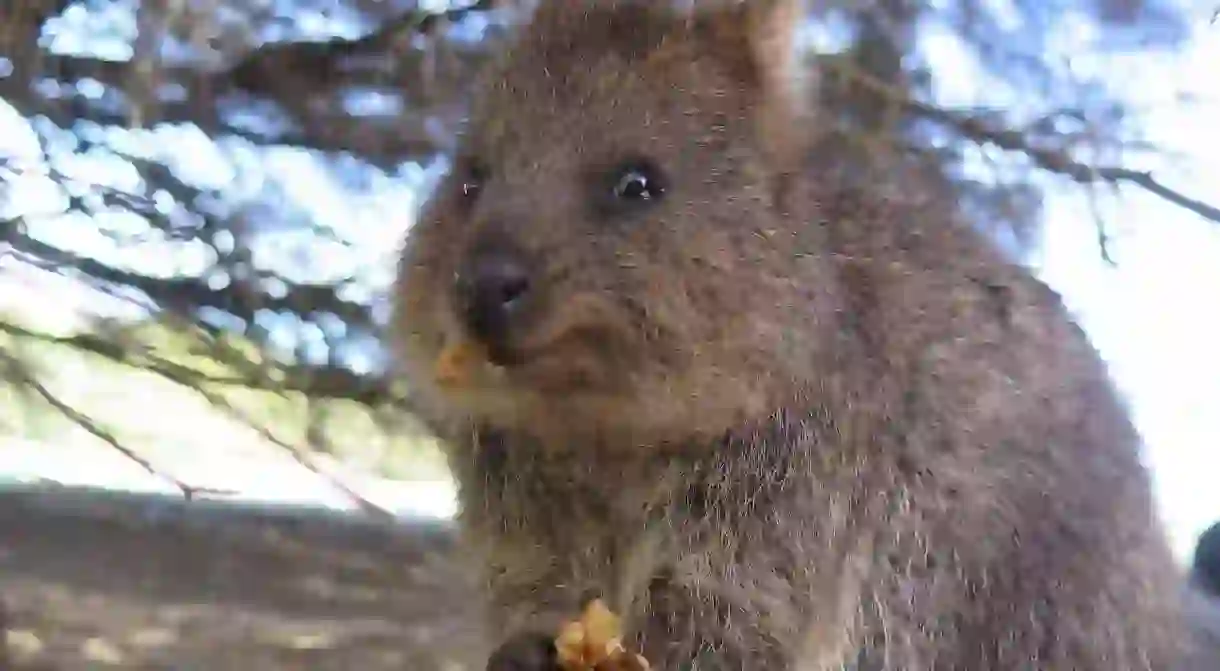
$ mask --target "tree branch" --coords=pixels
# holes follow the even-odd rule
[[[364,38],[308,42],[272,43],[254,49],[229,69],[210,73],[189,67],[166,67],[158,73],[164,83],[178,85],[184,90],[172,100],[157,100],[156,118],[163,123],[192,123],[211,136],[235,135],[258,145],[278,144],[354,153],[384,168],[406,160],[435,154],[448,138],[434,130],[428,119],[451,105],[443,100],[439,110],[419,110],[419,114],[392,114],[379,117],[360,117],[356,123],[342,104],[320,101],[333,97],[340,87],[359,86],[386,88],[406,98],[419,96],[423,55],[397,45],[405,35],[430,35],[441,23],[459,20],[472,13],[494,9],[496,1],[481,0],[469,6],[437,13],[417,9],[399,16]],[[121,92],[132,82],[132,62],[42,53],[32,46],[13,51],[14,74],[0,79],[0,95],[26,116],[44,115],[66,129],[82,118],[106,125],[129,126],[132,117],[122,105],[105,107],[79,98],[70,84],[89,78]],[[259,132],[227,118],[217,103],[223,96],[243,93],[275,102],[291,120],[290,126]],[[62,98],[47,98],[35,85],[40,77],[50,75],[60,82]],[[41,23],[26,22],[22,30],[36,37]]]
[[[1103,182],[1125,182],[1139,187],[1177,206],[1190,211],[1214,223],[1220,223],[1220,208],[1188,196],[1156,180],[1151,173],[1117,166],[1094,166],[1077,161],[1063,152],[1032,146],[1025,135],[1016,131],[994,128],[981,119],[958,115],[942,108],[911,100],[907,107],[923,116],[953,128],[962,135],[981,144],[991,144],[1007,151],[1019,152],[1029,156],[1038,167],[1067,177],[1080,184]]]
[[[241,387],[253,390],[281,393],[298,393],[315,399],[346,400],[369,406],[388,404],[399,405],[403,402],[394,398],[387,381],[381,377],[363,376],[342,368],[284,371],[282,378],[274,380],[250,374],[223,376],[209,375],[196,369],[147,353],[136,354],[113,341],[90,334],[58,336],[37,332],[0,320],[0,331],[16,337],[69,347],[100,356],[112,362],[150,372],[177,384],[194,389],[207,384]]]
[[[952,129],[962,136],[979,144],[990,144],[1007,151],[1018,152],[1029,156],[1036,166],[1046,171],[1065,176],[1080,184],[1090,184],[1102,182],[1127,183],[1140,187],[1161,198],[1215,223],[1220,223],[1220,208],[1183,194],[1155,179],[1151,173],[1117,166],[1093,166],[1076,160],[1063,151],[1038,147],[1031,144],[1026,134],[1014,130],[998,128],[985,119],[959,114],[947,109],[918,100],[863,73],[847,71],[847,76],[904,107],[913,113]]]
[[[182,277],[158,278],[112,267],[99,261],[62,250],[22,234],[17,226],[0,226],[0,241],[10,244],[13,248],[61,267],[70,267],[95,280],[136,289],[158,304],[180,312],[192,312],[201,307],[209,307],[229,313],[250,323],[259,309],[293,312],[304,316],[312,312],[330,312],[355,327],[372,325],[370,308],[338,297],[338,290],[343,284],[325,285],[295,283],[273,274],[265,273],[253,280],[233,278],[224,287],[216,288],[200,277]],[[270,295],[255,286],[256,282],[269,279],[282,281],[286,288],[282,295]]]
[[[8,55],[26,52],[36,45],[43,25],[49,19],[60,15],[72,4],[72,0],[11,0],[0,4],[0,54]]]

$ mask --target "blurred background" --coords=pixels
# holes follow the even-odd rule
[[[6,0],[0,3],[0,594],[10,610],[7,639],[16,668],[463,669],[476,648],[463,581],[449,557],[453,491],[436,444],[409,414],[410,380],[391,379],[381,335],[398,244],[447,161],[475,71],[499,46],[530,3],[525,0],[458,2],[393,0]],[[1200,535],[1220,513],[1220,154],[1220,3],[1182,0],[819,0],[811,3],[804,43],[811,67],[821,68],[824,117],[860,179],[879,184],[910,169],[1062,294],[1110,365],[1137,418],[1175,551],[1186,566]]]

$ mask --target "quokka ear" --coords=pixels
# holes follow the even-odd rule
[[[748,32],[749,45],[756,65],[765,86],[774,91],[791,88],[804,79],[797,48],[797,36],[806,16],[804,3],[799,0],[744,0],[746,16],[745,25]]]
[[[777,160],[785,163],[795,159],[811,137],[815,74],[803,62],[797,38],[806,17],[806,6],[802,0],[723,0],[724,4],[714,8],[694,9],[698,13],[706,12],[699,21],[704,25],[704,34],[711,40],[714,53],[730,60],[734,71],[758,91],[759,101],[758,120],[762,136]]]

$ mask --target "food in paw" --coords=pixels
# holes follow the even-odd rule
[[[621,619],[607,608],[602,599],[593,599],[586,606],[579,620],[569,622],[561,628],[556,644],[559,662],[563,671],[650,671],[650,665],[642,656],[627,651],[621,641]]]

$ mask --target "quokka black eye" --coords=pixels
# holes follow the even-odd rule
[[[472,200],[477,197],[483,186],[488,176],[488,172],[486,168],[480,164],[476,163],[471,163],[462,168],[460,187],[460,192],[463,197],[468,200]]]
[[[622,166],[616,173],[614,189],[614,195],[618,200],[637,202],[654,202],[660,200],[665,193],[666,185],[659,169],[647,161],[633,161]]]

